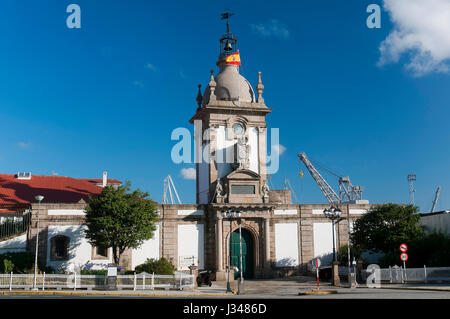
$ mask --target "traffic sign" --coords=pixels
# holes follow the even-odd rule
[[[319,278],[319,270],[321,263],[320,259],[318,258],[314,258],[312,261],[313,270],[314,269],[316,270],[317,284],[317,288],[320,289]]]
[[[320,268],[321,264],[321,262],[319,258],[314,258],[312,261],[312,265],[314,269]]]
[[[403,244],[400,245],[400,251],[404,253],[408,250],[408,249],[407,245],[403,243]]]
[[[406,262],[408,260],[408,256],[407,253],[403,253],[400,255],[400,259],[404,262]]]

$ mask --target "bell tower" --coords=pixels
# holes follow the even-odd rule
[[[262,96],[264,88],[261,78],[261,72],[258,72],[257,84],[256,88],[258,96],[256,98],[252,85],[239,73],[240,59],[240,54],[237,48],[237,38],[230,32],[229,19],[233,13],[227,12],[222,14],[222,19],[227,19],[227,31],[220,39],[220,50],[217,64],[219,71],[215,76],[211,69],[209,82],[202,95],[200,85],[196,99],[198,106],[196,113],[190,120],[194,127],[196,167],[196,198],[197,204],[219,203],[261,203],[268,202],[268,190],[266,172],[267,142],[267,130],[265,117],[272,111],[266,105]]]

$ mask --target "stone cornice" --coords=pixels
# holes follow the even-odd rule
[[[229,101],[215,101],[215,105],[209,105],[209,104],[198,109],[196,113],[189,121],[192,124],[194,120],[203,118],[206,114],[217,111],[220,112],[228,112],[232,111],[235,115],[237,113],[241,113],[245,114],[247,113],[254,114],[258,114],[264,116],[271,113],[272,109],[265,106],[265,104],[257,103],[251,103],[241,102],[239,106],[234,105]]]

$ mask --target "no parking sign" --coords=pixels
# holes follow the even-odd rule
[[[408,260],[408,256],[407,253],[403,253],[400,255],[400,259],[404,262],[406,262]]]
[[[403,243],[403,244],[400,245],[400,250],[402,253],[406,253],[407,249],[408,249],[407,245]]]

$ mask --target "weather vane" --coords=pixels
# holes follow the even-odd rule
[[[227,19],[227,33],[230,33],[229,26],[229,18],[235,14],[231,12],[230,11],[227,7],[227,9],[225,9],[225,13],[223,13],[221,14],[221,18],[222,20]]]

